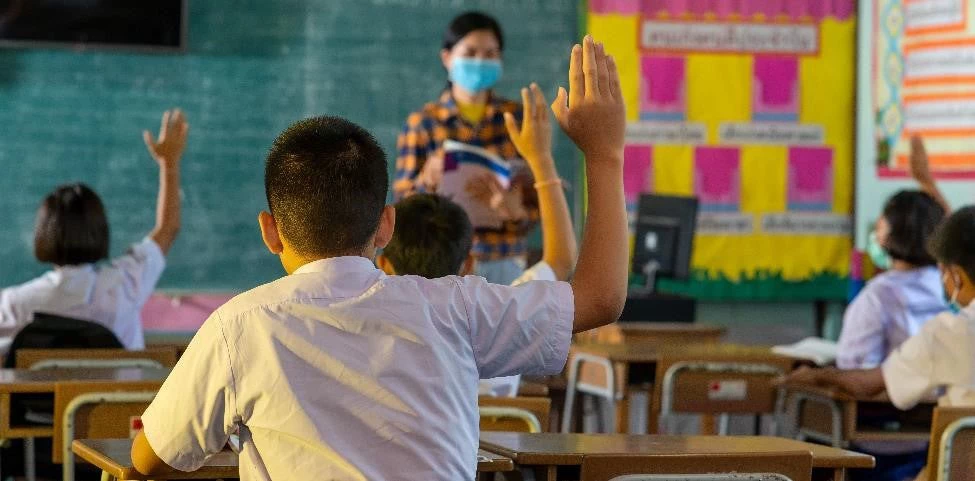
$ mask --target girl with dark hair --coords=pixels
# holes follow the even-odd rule
[[[16,286],[0,289],[0,354],[5,354],[17,333],[32,321],[37,312],[95,322],[111,330],[126,349],[136,350],[145,348],[140,314],[142,307],[152,293],[165,267],[165,257],[176,238],[180,225],[179,166],[189,127],[181,111],[164,113],[159,138],[154,140],[148,131],[143,133],[147,148],[159,167],[159,193],[157,198],[156,225],[144,240],[132,246],[127,254],[107,262],[109,247],[109,227],[104,207],[97,193],[82,183],[61,185],[43,199],[37,214],[34,236],[34,253],[38,260],[53,266],[52,270],[35,279]]]
[[[517,158],[518,154],[505,129],[504,113],[513,113],[519,122],[522,114],[521,105],[495,95],[492,90],[501,77],[504,39],[500,24],[490,16],[477,12],[467,12],[453,19],[444,34],[440,56],[448,78],[447,86],[437,101],[426,104],[422,109],[409,115],[397,145],[396,177],[393,185],[394,195],[397,200],[416,192],[435,192],[439,189],[444,170],[443,142],[449,140],[481,148],[507,159]],[[475,198],[485,203],[502,221],[501,226],[475,226],[473,252],[478,262],[477,273],[495,283],[508,284],[520,275],[525,266],[525,235],[535,225],[538,213],[530,175],[525,170],[524,175],[516,176],[509,190],[502,189],[493,176],[473,180],[467,187],[468,192]]]

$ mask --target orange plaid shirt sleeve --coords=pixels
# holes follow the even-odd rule
[[[518,158],[518,154],[505,128],[503,116],[504,112],[511,112],[520,120],[522,113],[520,104],[496,97],[490,100],[483,119],[478,125],[471,125],[460,116],[457,106],[449,91],[445,91],[438,101],[425,105],[423,109],[410,115],[397,141],[396,173],[393,186],[394,196],[397,200],[416,192],[425,191],[416,181],[428,157],[441,154],[443,141],[450,139],[483,148],[508,159]],[[473,252],[479,260],[496,260],[525,255],[526,248],[525,236],[538,222],[538,202],[526,198],[526,207],[529,214],[527,220],[508,222],[499,229],[475,229]]]

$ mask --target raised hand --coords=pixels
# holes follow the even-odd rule
[[[600,161],[611,160],[621,163],[625,134],[625,107],[616,64],[613,58],[607,55],[602,44],[594,41],[591,36],[586,36],[582,47],[577,45],[572,48],[569,71],[569,91],[560,88],[552,109],[561,127],[588,158]]]
[[[151,132],[147,130],[142,133],[147,148],[150,154],[161,167],[170,167],[178,165],[185,148],[189,129],[185,116],[180,109],[164,111],[158,138],[154,140]]]
[[[910,169],[912,176],[919,184],[926,185],[934,183],[933,177],[930,170],[929,160],[923,140],[920,136],[915,135],[911,137],[911,144],[909,160]]]
[[[520,127],[515,118],[511,113],[504,113],[505,124],[512,141],[519,153],[527,162],[536,179],[542,182],[557,178],[557,174],[552,153],[552,131],[547,102],[540,88],[534,83],[528,88],[523,88],[521,92],[523,103],[523,120]]]

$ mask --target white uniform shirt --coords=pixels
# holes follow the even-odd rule
[[[841,369],[869,369],[879,366],[893,350],[906,340],[920,331],[925,322],[948,309],[944,296],[940,273],[937,267],[930,266],[904,271],[888,271],[871,280],[848,307],[844,316],[842,331],[838,341],[837,367]]]
[[[484,395],[500,397],[513,397],[517,396],[520,383],[521,374],[512,376],[481,380],[479,384],[479,394]],[[519,277],[511,283],[511,286],[518,286],[531,281],[556,281],[557,277],[549,264],[544,261],[540,261],[527,270]]]
[[[893,404],[901,409],[909,409],[926,397],[937,387],[946,389],[938,404],[948,406],[975,406],[975,301],[959,314],[943,313],[927,322],[918,334],[904,342],[898,350],[894,351],[882,365],[882,370],[887,392]]]
[[[6,354],[16,334],[33,320],[35,311],[96,322],[111,330],[127,350],[144,349],[144,337],[140,311],[152,293],[165,268],[165,257],[157,244],[150,237],[131,247],[127,254],[103,264],[86,264],[60,267],[24,284],[0,290],[0,353]]]
[[[546,375],[560,372],[566,362],[574,317],[574,299],[568,283],[534,282],[516,288],[490,284],[478,277],[453,277],[431,280],[415,276],[386,276],[364,257],[343,257],[320,260],[303,266],[293,274],[233,298],[205,322],[143,416],[144,433],[152,449],[166,464],[183,471],[198,469],[209,455],[221,450],[233,432],[240,431],[240,476],[243,481],[301,479],[356,480],[474,480],[479,430],[477,380],[519,373]]]

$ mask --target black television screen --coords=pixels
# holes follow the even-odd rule
[[[186,0],[0,0],[0,44],[11,46],[22,46],[34,44],[66,44],[72,46],[79,46],[163,49],[175,50],[184,48]]]

